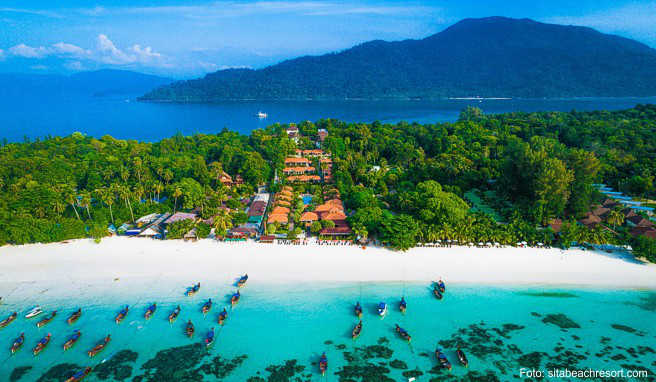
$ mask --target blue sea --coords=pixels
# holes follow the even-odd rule
[[[204,104],[143,103],[135,100],[139,94],[103,96],[93,96],[77,93],[45,94],[27,90],[20,94],[0,93],[0,139],[5,138],[9,141],[21,141],[25,138],[40,138],[50,135],[68,135],[77,131],[97,137],[108,134],[120,139],[135,139],[145,141],[155,141],[180,133],[187,135],[198,133],[216,133],[225,128],[246,134],[257,128],[262,128],[277,122],[283,123],[334,118],[351,122],[366,122],[377,121],[394,123],[402,120],[411,122],[428,123],[455,121],[466,106],[477,106],[487,113],[499,113],[515,111],[529,111],[613,110],[630,108],[640,103],[656,103],[656,98],[600,98],[578,99],[488,100],[397,101],[240,101]],[[260,111],[267,113],[269,118],[260,119],[255,116]]]
[[[242,298],[234,308],[230,308],[229,297],[235,285],[204,282],[199,293],[192,297],[184,297],[185,286],[159,280],[136,288],[129,287],[130,293],[98,290],[81,282],[74,285],[67,296],[45,289],[35,293],[31,284],[2,285],[4,297],[0,312],[2,319],[16,309],[20,314],[19,319],[0,331],[0,381],[62,381],[88,366],[94,368],[87,381],[386,381],[505,381],[520,380],[520,370],[591,369],[609,371],[647,370],[650,377],[635,380],[653,380],[656,369],[656,291],[575,289],[556,289],[544,287],[449,285],[443,300],[434,299],[429,285],[414,283],[350,283],[266,284],[251,280],[242,290]],[[56,309],[60,312],[53,322],[39,329],[35,324],[40,318],[25,319],[24,314],[37,303],[47,311]],[[358,300],[364,307],[362,336],[351,340],[351,331],[358,321],[352,310]],[[109,346],[94,359],[85,353],[108,334],[113,336]],[[441,348],[453,365],[451,372],[439,367],[434,354],[436,347]],[[83,336],[72,349],[63,352],[62,345],[75,328],[81,330]],[[30,350],[47,333],[52,333],[52,342],[35,358]],[[25,332],[26,344],[15,356],[10,355],[9,346],[21,332]],[[205,334],[212,326],[216,328],[217,340],[208,350],[201,344]],[[127,317],[119,326],[112,321],[120,308],[127,304],[131,307]],[[81,306],[84,314],[74,325],[65,324],[66,316]],[[328,371],[324,377],[319,373],[318,360],[324,351],[328,358]],[[389,313],[382,319],[376,315],[376,304],[381,301],[389,303]],[[395,323],[407,330],[413,338],[409,344],[394,332]],[[459,345],[470,361],[467,369],[459,364],[455,352]],[[215,320],[224,305],[229,309],[229,318],[221,328]],[[191,340],[183,334],[187,319],[195,323],[196,333]],[[159,303],[154,317],[147,321],[142,316],[151,302]],[[167,316],[179,304],[183,310],[174,325],[168,323]],[[199,310],[208,297],[215,301],[212,310],[205,317]],[[397,302],[404,295],[409,307],[405,315],[399,312]]]

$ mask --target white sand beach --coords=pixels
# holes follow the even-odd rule
[[[209,280],[220,281],[233,280],[237,275],[248,273],[252,280],[271,282],[346,281],[399,281],[418,282],[435,280],[440,277],[451,283],[498,284],[524,284],[566,286],[600,286],[656,289],[656,265],[642,263],[616,255],[598,251],[522,248],[417,248],[404,252],[395,252],[380,248],[349,246],[260,244],[252,242],[224,243],[211,240],[201,240],[197,242],[165,241],[136,238],[114,237],[105,239],[99,245],[90,240],[75,240],[68,243],[36,244],[0,247],[0,281],[10,283],[56,284],[61,281],[110,282],[115,279]]]

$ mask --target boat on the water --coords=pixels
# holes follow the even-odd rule
[[[397,324],[395,324],[395,329],[398,334],[405,340],[409,342],[411,341],[411,337],[409,333],[404,329],[402,328]]]
[[[35,317],[44,312],[43,311],[40,307],[41,306],[36,306],[28,312],[25,317],[27,319]]]
[[[47,324],[53,320],[57,313],[56,309],[55,311],[51,312],[51,314],[47,317],[44,318],[38,322],[37,323],[36,325],[37,327],[41,327]]]
[[[261,111],[257,111],[259,112],[255,115],[260,119],[266,119],[268,116],[268,114]]]
[[[81,310],[81,308],[78,309],[78,310],[74,312],[68,317],[67,322],[69,325],[75,323],[80,317],[82,313]]]
[[[77,372],[72,376],[65,381],[66,382],[77,382],[82,381],[85,377],[91,373],[92,369],[91,367],[88,367],[83,370]]]
[[[445,284],[442,279],[439,279],[439,280],[436,284],[442,294],[446,293],[445,292]]]
[[[212,306],[212,302],[211,298],[202,306],[201,311],[203,314],[207,314],[210,310]]]
[[[180,313],[181,309],[179,305],[178,305],[174,311],[169,315],[168,319],[170,323],[173,323],[177,318]]]
[[[213,326],[208,332],[206,336],[205,341],[206,347],[210,347],[214,342],[215,338],[215,332]]]
[[[404,298],[405,297],[402,297],[399,304],[399,308],[401,313],[405,313],[407,308],[407,303]]]
[[[15,339],[10,349],[12,354],[16,353],[23,345],[25,341],[24,333],[21,333],[20,336]]]
[[[319,369],[322,375],[323,376],[324,376],[327,370],[328,364],[327,358],[325,352],[324,352],[320,358],[319,363]]]
[[[195,330],[193,323],[192,323],[190,319],[186,325],[185,331],[186,335],[190,338],[193,337]]]
[[[444,353],[440,350],[442,349],[437,348],[435,351],[435,355],[442,368],[450,370],[452,369],[452,365],[451,364]]]
[[[218,319],[218,323],[219,325],[223,325],[228,316],[228,313],[225,307],[224,307],[222,312],[219,315]]]
[[[380,302],[377,307],[378,314],[380,317],[384,317],[386,315],[387,311],[387,304],[384,302]]]
[[[111,336],[108,334],[102,341],[89,351],[88,352],[89,357],[93,357],[103,350],[111,340]]]
[[[129,311],[129,306],[126,305],[117,315],[115,318],[116,325],[122,322],[123,320],[127,315]]]
[[[193,296],[195,294],[199,291],[200,287],[200,282],[187,289],[186,294],[189,297]]]
[[[153,303],[153,304],[149,306],[144,315],[144,317],[146,320],[150,319],[156,310],[157,306],[156,303]]]
[[[355,313],[358,318],[362,318],[363,312],[363,310],[361,304],[358,302],[357,302],[354,309]]]
[[[74,332],[64,344],[63,346],[63,350],[65,351],[71,348],[77,341],[81,336],[81,332],[79,330],[75,330]]]
[[[243,287],[246,283],[248,279],[248,274],[246,274],[240,278],[237,283],[238,288],[239,287]]]
[[[241,295],[239,291],[238,291],[232,295],[231,300],[231,305],[234,305],[238,303]]]
[[[433,288],[433,293],[436,298],[440,300],[443,298],[443,295],[439,288],[437,284],[435,284]]]
[[[51,339],[51,335],[49,332],[49,334],[41,339],[34,348],[33,351],[33,355],[36,356],[48,345]]]
[[[356,339],[361,333],[363,325],[361,319],[358,324],[355,327],[352,332],[352,339]]]
[[[465,354],[461,349],[458,345],[458,347],[456,352],[460,362],[464,367],[468,367],[468,360]]]
[[[0,322],[0,328],[3,328],[7,326],[17,318],[17,312],[13,312],[12,314],[7,317],[7,318]]]

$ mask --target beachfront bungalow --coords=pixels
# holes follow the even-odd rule
[[[159,229],[155,226],[150,226],[138,234],[139,237],[160,238],[162,238],[162,234]]]
[[[307,226],[309,226],[314,222],[319,220],[319,215],[318,217],[317,213],[308,211],[309,212],[304,212],[300,217],[299,221]]]
[[[255,237],[258,233],[257,229],[243,225],[232,229],[228,232],[228,237],[244,237],[248,238],[251,237]]]
[[[141,217],[136,220],[136,224],[138,228],[139,227],[145,226],[150,224],[156,220],[162,215],[158,213],[151,213],[153,214],[146,215]]]
[[[625,220],[628,226],[633,227],[650,227],[654,226],[654,223],[647,219],[637,214],[635,214],[627,218],[625,218]]]
[[[593,228],[598,224],[602,223],[602,219],[598,216],[597,216],[590,212],[588,212],[587,216],[583,219],[579,220],[579,223],[589,228]]]
[[[612,209],[608,208],[602,206],[598,206],[592,210],[592,213],[597,216],[603,219],[604,219],[610,214],[611,210]]]
[[[264,243],[272,243],[275,241],[276,237],[277,236],[271,235],[265,235],[260,237],[259,242]]]
[[[178,221],[187,220],[196,220],[198,215],[194,213],[176,212],[176,213],[172,215],[167,218],[163,222],[164,225],[168,225]]]
[[[325,212],[320,214],[320,219],[323,220],[329,220],[334,222],[339,221],[344,221],[346,220],[346,216],[343,212],[339,211],[335,211],[337,212]]]
[[[353,234],[352,230],[347,226],[339,226],[341,227],[328,228],[324,228],[320,230],[319,235],[321,239],[345,239],[349,237]]]

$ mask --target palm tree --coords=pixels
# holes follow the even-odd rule
[[[112,220],[112,224],[115,224],[113,216],[113,212],[112,207],[115,198],[114,194],[115,188],[113,185],[108,188],[102,188],[97,190],[98,193],[103,203],[104,203],[109,207],[111,220]]]
[[[131,193],[129,187],[126,185],[120,185],[119,187],[118,185],[118,190],[119,194],[124,201],[125,201],[126,205],[129,209],[131,214],[132,220],[133,221],[135,220],[131,206],[130,200]]]
[[[616,210],[611,210],[608,217],[608,222],[613,225],[613,230],[615,230],[616,226],[620,226],[624,223],[625,217],[621,212]]]
[[[84,191],[80,193],[81,200],[80,198],[80,205],[86,208],[86,209],[89,219],[91,219],[90,210],[91,199],[91,195],[88,191]]]
[[[215,180],[215,187],[218,186],[219,180],[223,173],[223,171],[222,164],[218,162],[214,161],[209,165],[210,169],[210,173]]]
[[[174,198],[174,213],[176,212],[177,208],[177,201],[180,196],[182,196],[182,190],[179,186],[175,186],[173,191],[172,195]]]
[[[81,219],[75,205],[77,202],[77,197],[74,190],[73,186],[67,184],[61,186],[62,190],[62,192],[67,203],[69,203],[72,207],[79,221]]]
[[[160,194],[163,189],[164,189],[164,185],[160,182],[158,181],[154,183],[153,188],[157,195],[157,199],[159,203],[160,200]]]
[[[232,227],[232,220],[229,214],[224,210],[219,210],[219,213],[213,217],[213,221],[212,226],[215,230],[215,236],[224,236],[227,231]]]

